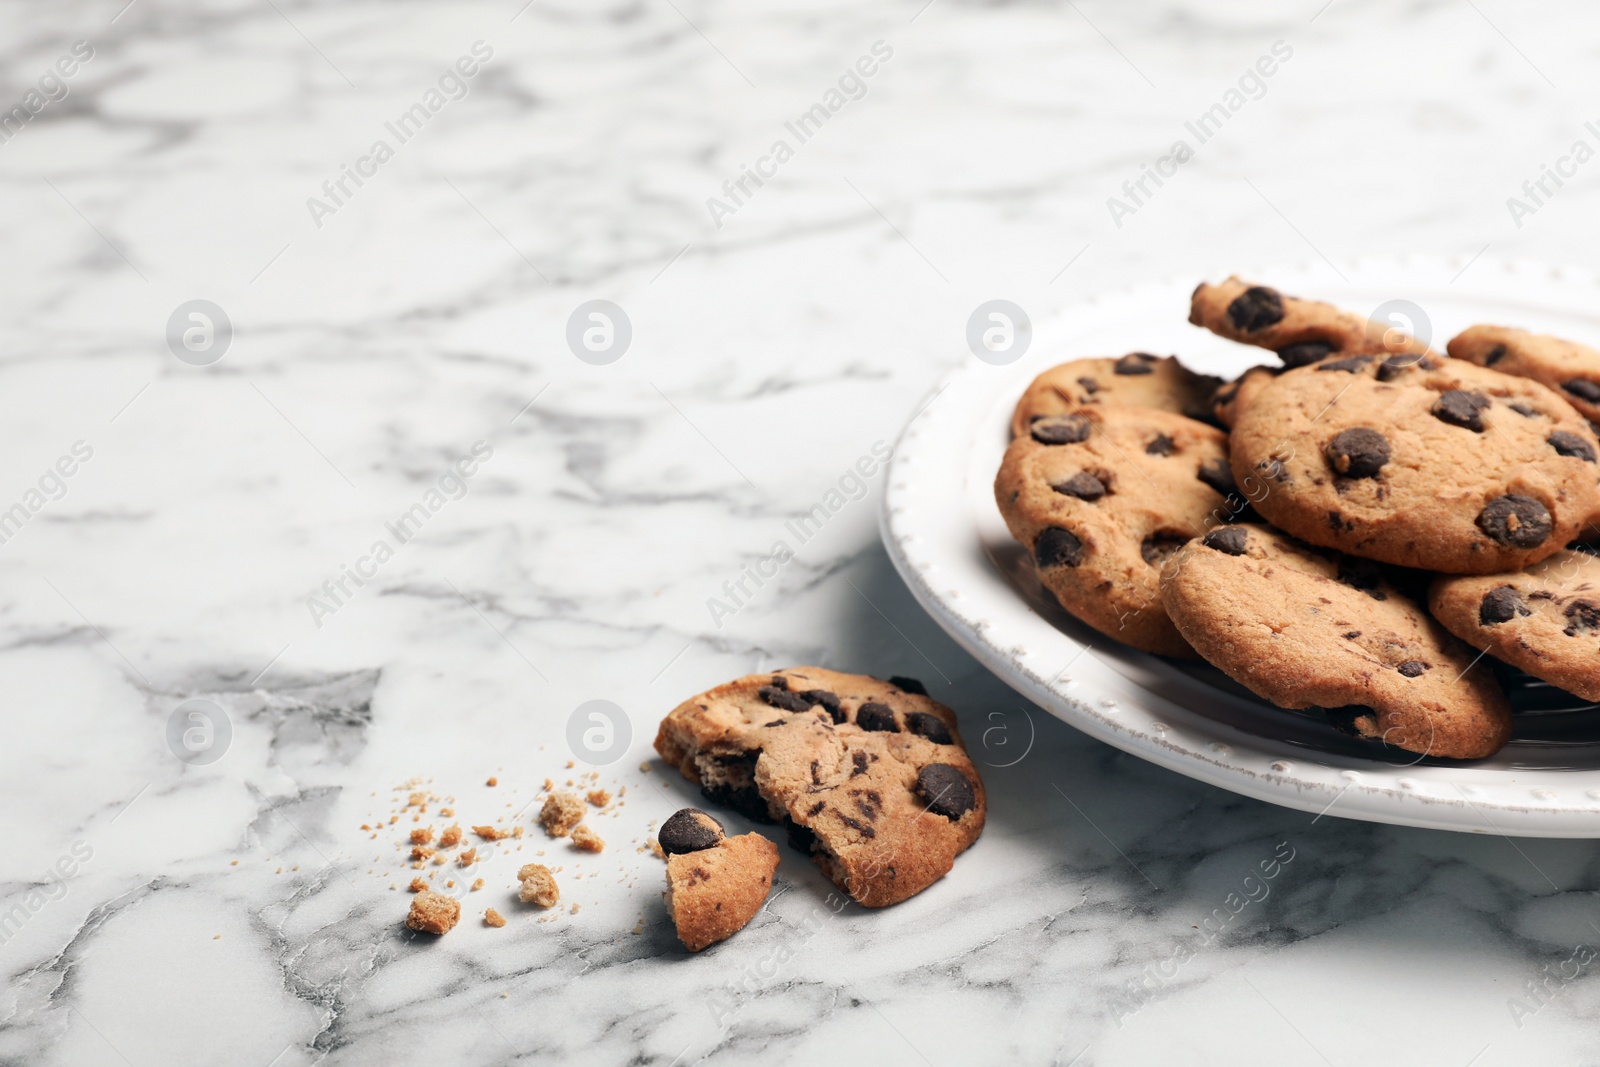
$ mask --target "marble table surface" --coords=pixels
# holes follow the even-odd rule
[[[1151,277],[1211,278],[1305,260],[1425,253],[1469,269],[1480,256],[1594,265],[1595,180],[1596,18],[1587,4],[1472,0],[893,2],[650,0],[311,3],[306,0],[75,0],[0,6],[1,269],[0,690],[3,694],[0,1062],[21,1064],[604,1063],[1475,1064],[1594,1063],[1600,865],[1589,843],[1455,835],[1311,817],[1214,790],[1114,751],[1022,705],[919,612],[876,539],[878,478],[853,474],[965,359],[967,315],[988,298],[1050,310]],[[661,902],[662,866],[643,846],[654,823],[698,795],[651,757],[656,722],[681,698],[740,673],[800,662],[921,677],[960,714],[991,791],[988,830],[942,883],[887,912],[842,905],[816,870],[786,851],[768,907],[735,939],[693,957],[679,948]],[[463,822],[524,826],[545,778],[598,783],[619,797],[592,821],[610,847],[586,856],[531,833],[486,847],[475,868],[429,868],[465,901],[462,925],[436,941],[405,932],[407,795],[424,791]],[[539,854],[562,870],[563,907],[539,915],[513,901],[513,868]],[[793,519],[833,492],[840,506],[772,577],[754,581]],[[590,701],[608,701],[602,757],[588,747]],[[1243,879],[1266,862],[1276,877],[1241,901]],[[611,301],[610,336],[585,304]]]

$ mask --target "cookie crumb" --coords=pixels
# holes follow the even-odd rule
[[[484,878],[479,878],[474,881],[470,887],[470,891],[476,891],[481,889],[484,884]]]
[[[461,866],[469,866],[475,862],[477,857],[477,848],[473,847],[465,850],[458,855],[458,861]]]
[[[432,826],[425,828],[421,828],[410,831],[409,840],[414,845],[424,845],[431,842],[434,834]]]
[[[439,847],[448,848],[454,847],[461,842],[463,834],[462,828],[458,825],[451,825],[442,832],[439,838]]]
[[[580,824],[572,830],[571,835],[572,843],[581,850],[598,853],[604,849],[605,843],[596,833],[585,824]]]
[[[550,868],[537,864],[528,864],[521,867],[517,873],[520,884],[519,899],[525,903],[531,903],[542,908],[550,908],[559,901],[559,889]]]
[[[484,921],[485,925],[497,928],[506,926],[506,919],[492,907],[491,907],[486,909],[484,916]]]
[[[443,935],[453,928],[459,919],[460,903],[445,895],[430,891],[422,891],[413,899],[406,923],[407,928],[437,935]]]
[[[411,850],[411,858],[415,861],[424,861],[434,856],[435,850],[429,847],[418,845]]]
[[[582,800],[570,793],[554,793],[545,801],[539,819],[547,833],[552,837],[565,837],[581,822],[585,814],[585,808]]]
[[[589,791],[586,798],[591,805],[602,808],[611,802],[612,797],[610,793],[603,788]]]
[[[486,784],[489,787],[495,787],[498,785],[498,781],[497,777],[492,776],[487,779]]]
[[[472,826],[474,833],[481,838],[491,841],[498,840],[507,835],[495,827],[487,825]]]
[[[425,805],[427,798],[425,792],[412,792],[409,796],[406,806],[408,807]]]

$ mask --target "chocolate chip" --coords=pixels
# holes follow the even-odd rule
[[[1531,610],[1525,604],[1519,592],[1513,586],[1505,585],[1491,590],[1485,595],[1480,605],[1479,616],[1479,624],[1485,626],[1496,625],[1509,621],[1518,615],[1525,616],[1531,615]]]
[[[1084,558],[1084,546],[1080,539],[1069,531],[1058,527],[1050,527],[1040,534],[1035,543],[1035,560],[1039,567],[1070,566],[1077,567]]]
[[[782,690],[789,690],[788,678],[780,674],[775,674],[771,676],[769,684],[773,687]]]
[[[1316,370],[1320,372],[1344,372],[1353,374],[1360,373],[1366,368],[1371,361],[1371,357],[1357,355],[1329,361],[1317,365]]]
[[[1513,411],[1525,417],[1534,417],[1540,413],[1526,403],[1518,402],[1513,402],[1507,405]]]
[[[1596,453],[1593,445],[1577,434],[1567,431],[1555,431],[1546,441],[1562,456],[1578,458],[1590,463],[1596,463]]]
[[[1521,548],[1533,548],[1542,544],[1551,533],[1553,526],[1552,517],[1544,505],[1536,499],[1518,494],[1507,494],[1491,501],[1482,511],[1476,521],[1476,525],[1486,536],[1503,545]]]
[[[1126,376],[1141,376],[1153,373],[1152,365],[1158,358],[1146,353],[1132,353],[1117,360],[1112,371],[1117,375]]]
[[[1349,631],[1342,634],[1342,637],[1347,640],[1353,640],[1361,636],[1361,631]]]
[[[1341,733],[1354,738],[1367,738],[1370,731],[1375,730],[1375,717],[1372,708],[1361,705],[1349,705],[1344,707],[1322,709],[1331,727]]]
[[[812,703],[800,695],[769,685],[760,687],[757,692],[758,697],[766,704],[784,711],[797,713],[807,711]]]
[[[811,705],[820,705],[828,712],[834,723],[839,724],[847,721],[839,696],[829,691],[818,689],[812,689],[799,694]]]
[[[917,695],[928,695],[926,687],[917,679],[905,676],[891,676],[887,682],[904,692]]]
[[[1233,556],[1242,556],[1246,554],[1248,542],[1248,531],[1240,527],[1222,527],[1208,532],[1202,539],[1202,546]]]
[[[1415,660],[1409,660],[1399,664],[1397,668],[1398,672],[1405,677],[1414,678],[1419,676],[1430,669],[1429,665]]]
[[[1040,443],[1050,445],[1058,445],[1079,443],[1087,439],[1090,435],[1092,427],[1090,421],[1082,415],[1047,415],[1035,418],[1030,425],[1030,431],[1033,438]]]
[[[1600,630],[1600,606],[1586,600],[1578,600],[1569,605],[1564,614],[1570,622],[1563,632],[1566,636],[1576,636],[1580,634]]]
[[[867,773],[870,765],[870,761],[869,754],[864,751],[857,751],[852,754],[852,769],[850,777],[856,777]]]
[[[815,833],[808,828],[786,818],[784,824],[788,843],[791,847],[800,852],[808,855],[813,852],[816,842]]]
[[[1175,554],[1188,543],[1189,538],[1185,535],[1165,532],[1157,532],[1145,538],[1141,545],[1141,554],[1145,562],[1155,567],[1161,567],[1166,560]]]
[[[1600,383],[1582,379],[1574,379],[1563,383],[1562,388],[1569,393],[1581,399],[1594,403],[1600,403]]]
[[[946,745],[953,744],[953,739],[946,724],[939,718],[931,713],[918,711],[906,714],[906,725],[910,733],[921,736],[937,744]]]
[[[1146,454],[1162,456],[1168,456],[1172,454],[1175,448],[1175,443],[1172,438],[1164,434],[1158,434],[1145,448]]]
[[[1199,468],[1197,477],[1205,484],[1224,497],[1238,494],[1238,488],[1230,465],[1226,459],[1214,458],[1202,462]]]
[[[724,838],[724,832],[720,823],[708,814],[698,809],[684,808],[667,818],[658,831],[658,841],[663,851],[670,855],[685,854],[714,847]]]
[[[1366,593],[1375,600],[1383,601],[1387,599],[1387,593],[1380,588],[1383,581],[1383,574],[1376,564],[1367,560],[1345,556],[1340,558],[1337,571],[1337,580],[1343,584]]]
[[[927,806],[928,811],[955,821],[976,806],[975,792],[972,784],[960,770],[950,765],[937,763],[925,766],[918,772],[916,790],[918,795]]]
[[[1288,345],[1277,350],[1277,354],[1286,367],[1293,368],[1308,365],[1326,358],[1336,350],[1334,344],[1326,340],[1309,340]]]
[[[1097,501],[1107,494],[1106,486],[1095,476],[1086,472],[1080,472],[1073,475],[1064,482],[1051,486],[1056,492],[1090,502]]]
[[[1265,476],[1281,484],[1291,484],[1294,479],[1284,460],[1274,456],[1258,462],[1255,468]]]
[[[1270,288],[1254,285],[1230,303],[1227,309],[1228,318],[1235,327],[1246,332],[1254,332],[1278,323],[1284,318],[1284,308],[1281,294]]]
[[[1405,371],[1426,362],[1420,357],[1413,354],[1396,354],[1385,358],[1378,368],[1376,374],[1377,381],[1389,383],[1398,377]]]
[[[1326,447],[1325,455],[1331,467],[1339,474],[1352,478],[1374,478],[1391,458],[1390,444],[1383,435],[1369,428],[1358,427],[1342,431],[1333,437]]]
[[[891,708],[881,703],[869,702],[861,705],[856,714],[856,724],[865,731],[884,732],[901,732]]]
[[[1484,428],[1480,413],[1490,406],[1490,401],[1482,393],[1471,393],[1460,390],[1450,390],[1441,394],[1430,409],[1431,414],[1447,424],[1482,433]]]
[[[1083,376],[1076,380],[1085,393],[1092,396],[1099,391],[1100,387],[1097,381],[1091,377]]]
[[[1496,344],[1486,353],[1485,366],[1493,366],[1507,355],[1507,347],[1503,344]]]

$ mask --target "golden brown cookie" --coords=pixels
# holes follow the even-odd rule
[[[738,679],[683,702],[662,721],[654,746],[664,759],[700,785],[704,796],[758,821],[782,823],[792,845],[809,856],[830,879],[857,902],[874,907],[903,901],[941,878],[982,831],[987,806],[983,782],[963,747],[954,712],[929,698],[919,682],[901,677],[886,681],[811,667],[800,667]]]
[[[1214,419],[1225,427],[1231,428],[1236,422],[1239,412],[1250,405],[1264,387],[1282,373],[1283,367],[1255,366],[1247,370],[1237,378],[1218,387],[1211,397],[1211,407]]]
[[[1600,557],[1573,550],[1563,550],[1522,572],[1468,577],[1441,577],[1434,581],[1429,596],[1431,612],[1444,626],[1467,643],[1588,701],[1600,701]]]
[[[1448,355],[1508,374],[1535,380],[1555,391],[1581,414],[1600,432],[1600,350],[1552,336],[1534,334],[1526,330],[1492,325],[1475,325],[1448,341]]]
[[[1197,374],[1185,367],[1174,357],[1161,358],[1136,351],[1120,358],[1085,358],[1054,366],[1036,377],[1018,402],[1012,421],[1012,436],[1022,436],[1035,418],[1069,412],[1086,405],[1154,407],[1204,421],[1211,418],[1210,397],[1222,381],[1215,377]]]
[[[1245,506],[1234,488],[1223,432],[1173,413],[1143,408],[1087,408],[1073,414],[1043,417],[1008,447],[995,481],[995,499],[1013,537],[1030,550],[1040,581],[1068,612],[1101,632],[1140,650],[1191,659],[1195,655],[1166,617],[1159,598],[1158,573],[1167,556],[1217,523],[1231,521]]]
[[[760,910],[769,893],[779,860],[777,847],[761,834],[751,833],[730,838],[720,837],[715,841],[692,850],[677,852],[663,848],[668,851],[666,904],[680,939],[690,951],[697,952],[732,935],[745,927]]]
[[[1264,388],[1239,418],[1230,437],[1232,465],[1238,481],[1265,519],[1305,541],[1389,563],[1449,573],[1495,573],[1522,568],[1547,557],[1578,537],[1590,516],[1600,514],[1600,441],[1569,405],[1540,384],[1451,358],[1359,355],[1288,370]]]
[[[1163,602],[1178,628],[1206,660],[1252,691],[1282,708],[1329,708],[1333,722],[1363,737],[1431,756],[1466,759],[1490,756],[1508,741],[1511,731],[1510,706],[1486,664],[1386,580],[1374,564],[1312,549],[1263,524],[1219,527],[1188,545],[1164,566],[1161,583]]]
[[[1303,366],[1332,357],[1357,353],[1406,352],[1420,354],[1427,351],[1427,346],[1406,334],[1329,304],[1287,296],[1268,286],[1253,285],[1234,276],[1217,285],[1202,283],[1192,293],[1189,321],[1225,338],[1273,350],[1288,367]]]

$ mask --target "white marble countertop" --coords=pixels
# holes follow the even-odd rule
[[[1600,80],[1592,6],[1495,0],[1105,3],[726,4],[706,0],[356,3],[95,0],[0,10],[0,107],[25,109],[0,136],[4,250],[0,375],[0,690],[4,695],[0,1063],[102,1064],[357,1062],[1282,1064],[1594,1062],[1597,857],[1589,843],[1461,836],[1310,817],[1236,797],[1131,759],[1038,714],[1025,758],[1020,703],[921,615],[878,546],[871,483],[767,582],[715,617],[708,605],[921,404],[940,375],[966,358],[965,319],[986,298],[1049,309],[1152,276],[1211,277],[1309,258],[1422,253],[1594,264],[1595,182],[1572,155]],[[679,949],[660,900],[661,863],[639,849],[654,822],[697,796],[648,757],[657,719],[682,697],[746,671],[799,662],[923,677],[962,717],[991,789],[988,831],[939,886],[883,913],[830,906],[823,877],[786,850],[769,907],[735,939],[694,957]],[[433,944],[406,935],[403,849],[386,819],[412,787],[451,797],[461,822],[520,821],[545,777],[569,778],[568,718],[589,699],[624,708],[632,741],[595,775],[626,802],[595,821],[611,847],[586,857],[532,834],[481,863],[459,928]],[[626,310],[632,344],[607,366],[580,361],[564,340],[575,307],[602,298]],[[563,909],[542,919],[512,901],[512,870],[540,850],[563,869]],[[222,709],[207,763],[168,747],[174,709],[195,698]],[[219,359],[220,335],[169,351],[167,320],[196,298],[222,308],[235,333]],[[1269,896],[1233,908],[1243,876],[1278,857]],[[1513,211],[1546,164],[1576,175]],[[1226,112],[1201,141],[1187,128],[1219,102]],[[1172,172],[1133,197],[1146,165]],[[1182,138],[1193,158],[1160,165]]]

